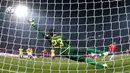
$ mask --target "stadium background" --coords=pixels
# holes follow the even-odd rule
[[[35,53],[38,53],[42,51],[44,47],[47,49],[51,49],[50,46],[49,42],[44,39],[43,38],[32,26],[28,24],[27,20],[28,20],[29,15],[30,16],[35,19],[36,23],[43,32],[47,31],[52,28],[55,28],[56,32],[62,32],[66,39],[70,39],[72,44],[73,44],[79,47],[95,47],[101,50],[107,50],[107,46],[112,42],[116,42],[117,44],[117,50],[120,51],[120,49],[129,49],[129,42],[130,36],[129,38],[130,31],[129,26],[130,28],[130,13],[129,15],[130,9],[130,1],[128,0],[117,1],[113,0],[70,0],[41,0],[13,0],[8,0],[10,1],[5,0],[1,0],[0,3],[1,7],[0,8],[0,48],[2,49],[11,50],[13,51],[7,51],[11,53],[16,50],[21,46],[23,47],[25,52],[25,48],[31,47],[33,48]],[[20,19],[13,15],[9,15],[5,13],[5,10],[7,6],[13,5],[14,7],[19,4],[24,4],[28,6],[30,12],[28,16],[28,17],[24,18],[25,19]]]

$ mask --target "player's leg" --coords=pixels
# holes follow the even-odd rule
[[[44,54],[44,58],[47,58],[47,56],[48,55]]]
[[[51,58],[54,59],[55,59],[55,54],[51,54]]]
[[[31,52],[30,55],[32,59],[33,57],[32,53]]]
[[[22,51],[21,57],[23,58],[23,53]]]
[[[63,54],[65,55],[69,55],[67,56],[66,57],[72,60],[82,62],[86,62],[92,65],[95,65],[99,67],[108,67],[107,64],[102,64],[95,62],[92,60],[86,59],[85,57],[81,56],[78,55],[78,52],[79,50],[75,48],[76,49],[72,49],[72,48],[68,50]]]
[[[19,51],[19,56],[21,59],[21,53]]]
[[[21,58],[23,58],[22,53],[21,51],[19,54],[20,59]]]
[[[21,58],[23,58],[23,53],[21,53]]]
[[[114,55],[114,53],[110,58],[110,59],[108,60],[113,61]]]
[[[28,60],[29,58],[29,53],[27,56]]]
[[[28,59],[30,59],[30,55],[28,53]]]
[[[92,60],[88,59],[86,59],[85,62],[89,63],[87,64],[95,65],[99,67],[106,68],[104,67],[109,67],[107,66],[109,65],[105,64],[98,63]]]
[[[46,54],[44,54],[44,58],[47,59],[48,59],[48,55]]]
[[[111,55],[109,60],[112,61],[113,61],[114,56],[114,52],[110,52],[110,56]]]
[[[28,59],[30,59],[30,53],[28,53]]]
[[[78,48],[79,52],[85,52],[83,53],[91,52],[99,54],[106,56],[110,53],[106,52],[93,48],[88,48],[80,47]]]
[[[97,66],[103,68],[108,67],[108,65],[106,64],[101,64],[94,61],[81,56],[73,55],[71,55],[66,58],[68,58],[75,61],[83,62],[87,62],[89,64]]]
[[[53,54],[53,59],[55,59],[55,54]]]
[[[93,48],[87,48],[87,51],[92,52],[96,52],[94,53],[100,54],[106,56],[110,53],[106,52]]]
[[[46,58],[44,56],[44,52],[42,55],[43,58]]]

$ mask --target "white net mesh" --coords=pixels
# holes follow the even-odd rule
[[[130,25],[129,24],[130,16],[129,11],[130,13],[130,1],[128,0],[0,0],[0,73],[88,73],[129,73],[130,65],[130,61],[129,63],[130,58],[129,51],[129,34],[129,29]],[[106,68],[101,68],[94,65],[91,65],[85,62],[78,62],[66,57],[59,55],[59,52],[55,49],[56,56],[55,60],[50,57],[52,47],[48,40],[43,37],[35,28],[28,23],[28,18],[33,18],[35,21],[35,25],[39,28],[42,33],[48,34],[49,30],[53,28],[56,32],[57,33],[61,33],[69,43],[69,45],[74,45],[79,49],[75,52],[78,52],[80,56],[86,57],[86,58],[102,64],[106,64],[110,67]],[[108,45],[109,45],[114,42],[116,42],[116,53],[113,59],[113,61],[110,61],[109,59],[111,55],[103,58],[103,57],[88,55],[92,52],[86,52],[84,53],[85,50],[81,51],[78,50],[84,48],[95,48],[102,51],[108,51]],[[27,11],[20,9],[18,10],[21,11],[16,14],[17,13],[12,13],[10,9],[8,10],[6,8],[11,7],[15,9],[19,5],[28,6],[28,14],[23,14]],[[33,57],[32,59],[28,59],[27,52],[26,53],[27,48],[32,48],[33,50]],[[19,58],[19,47],[23,48],[23,58]],[[48,51],[48,55],[43,58],[43,54],[42,52],[44,48]],[[27,15],[22,17],[21,16],[22,14]]]

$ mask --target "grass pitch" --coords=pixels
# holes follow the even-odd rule
[[[37,59],[33,59],[29,60],[24,58],[25,59],[22,59],[14,57],[0,57],[0,73],[130,73],[130,55],[126,56],[127,55],[122,55],[118,56],[115,56],[114,60],[116,61],[109,61],[109,57],[107,57],[104,61],[100,60],[103,58],[98,58],[94,60],[100,63],[107,63],[109,66],[110,67],[106,69],[104,68],[100,68],[83,62],[81,62],[83,63],[74,61],[64,58],[57,58],[53,60],[49,59],[40,59],[42,58]]]

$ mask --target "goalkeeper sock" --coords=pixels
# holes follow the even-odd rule
[[[113,61],[114,55],[112,55],[109,60],[112,61]]]

